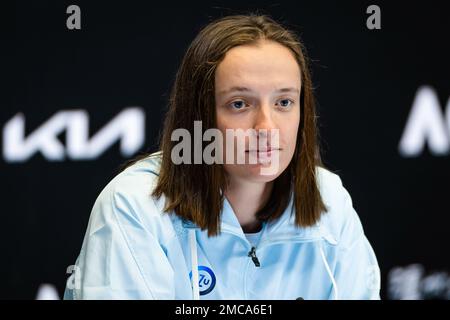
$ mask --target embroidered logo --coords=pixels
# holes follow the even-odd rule
[[[211,269],[209,267],[205,266],[198,266],[199,278],[199,290],[200,295],[205,295],[211,292],[214,288],[216,283],[216,279],[215,275]],[[190,279],[192,280],[192,270],[189,274]]]

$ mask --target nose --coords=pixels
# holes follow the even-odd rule
[[[258,140],[261,139],[267,140],[269,146],[270,144],[271,134],[273,134],[274,129],[278,129],[278,128],[275,122],[274,115],[274,111],[268,103],[265,103],[260,105],[256,112],[254,123],[254,128],[258,137]]]

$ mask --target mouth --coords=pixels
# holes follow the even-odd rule
[[[257,149],[251,150],[247,150],[244,152],[249,153],[270,153],[275,151],[279,151],[283,149],[279,148],[276,148],[268,147],[269,148]]]
[[[273,157],[282,149],[278,148],[270,148],[270,147],[265,149],[247,150],[246,153],[251,157],[256,158],[257,163],[264,164],[265,164],[269,163],[273,161]]]

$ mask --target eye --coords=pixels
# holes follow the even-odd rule
[[[287,109],[295,102],[290,99],[282,99],[281,101],[280,99],[278,103],[277,101],[277,105],[281,106],[283,109]]]
[[[240,110],[244,108],[245,108],[246,104],[245,101],[241,100],[237,100],[232,102],[231,101],[230,106],[231,108],[236,110]]]

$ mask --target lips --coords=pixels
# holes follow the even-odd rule
[[[270,148],[262,149],[250,150],[246,150],[246,152],[250,152],[265,153],[270,153],[272,151],[277,151],[282,149],[278,148],[274,148],[268,147]]]
[[[245,152],[251,156],[249,157],[254,157],[259,164],[268,164],[272,162],[273,161],[274,153],[282,149],[278,148],[274,148],[268,147],[270,148],[264,149],[249,150]]]

